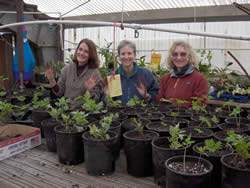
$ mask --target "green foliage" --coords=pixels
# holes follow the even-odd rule
[[[167,126],[167,123],[163,122],[161,122],[161,125],[165,127]]]
[[[178,149],[183,147],[182,140],[183,142],[184,136],[185,131],[184,131],[179,128],[179,124],[175,125],[177,126],[170,126],[169,132],[170,136],[168,139],[170,143],[170,146],[168,146],[172,149]]]
[[[7,80],[8,80],[8,78],[3,76],[0,76],[0,89],[5,89],[4,85],[4,81]]]
[[[138,65],[138,66],[142,67],[146,67],[146,62],[145,64],[146,56],[142,56],[138,59],[136,59],[136,61]]]
[[[25,96],[18,96],[17,99],[18,101],[23,102],[27,99],[26,98]]]
[[[136,121],[138,120],[135,118],[133,118],[132,121],[135,125],[137,127],[134,129],[142,134],[143,132],[144,127],[140,121]]]
[[[57,99],[56,104],[55,102],[56,107],[59,111],[61,113],[65,113],[68,109],[69,111],[69,107],[70,99],[66,99],[65,97],[60,97],[62,98]]]
[[[15,106],[7,102],[0,101],[0,122],[4,122],[10,119],[11,115],[12,111],[13,112],[14,107]]]
[[[59,120],[59,118],[61,114],[61,113],[60,109],[54,108],[50,105],[49,107],[50,111],[48,111],[48,112],[52,118],[54,118],[57,122],[61,122]]]
[[[219,121],[214,114],[212,118],[211,117],[212,122],[216,123],[217,125],[219,122]]]
[[[110,139],[109,133],[108,135],[107,132],[110,128],[110,126],[113,120],[117,119],[118,118],[118,114],[110,114],[109,116],[105,116],[104,118],[99,121],[99,122],[101,126],[101,128],[96,127],[96,125],[95,124],[91,125],[93,126],[89,125],[90,130],[90,134],[93,136],[95,137],[93,138],[105,140],[106,139]]]
[[[64,126],[67,131],[72,131],[74,127],[81,126],[79,125],[84,125],[88,123],[87,119],[86,118],[87,116],[88,115],[83,112],[77,111],[73,111],[75,112],[72,112],[68,114],[64,113],[60,113],[60,114],[62,118],[62,120],[58,119],[60,123]],[[81,131],[81,129],[76,129],[79,131]]]
[[[222,145],[221,141],[217,141],[216,143],[213,139],[206,139],[204,143],[204,146],[202,147],[197,147],[198,151],[200,151],[200,153],[205,154],[207,157],[207,152],[212,153],[213,153],[220,150],[221,148],[222,150]]]
[[[199,116],[199,119],[201,122],[200,126],[202,123],[206,123],[208,127],[211,127],[211,123],[207,117],[203,116]]]
[[[231,105],[233,101],[232,100],[228,100],[230,101],[227,101],[221,106],[226,107],[227,107],[229,112],[231,111]]]
[[[117,107],[121,106],[122,103],[121,100],[112,100],[112,97],[111,97],[107,95],[105,95],[105,96],[107,107]]]
[[[246,166],[245,160],[250,159],[250,152],[249,154],[250,148],[250,144],[249,140],[247,143],[247,138],[241,135],[237,134],[232,130],[227,132],[228,137],[225,139],[227,143],[233,146],[235,150],[236,154],[237,153],[235,157],[232,162],[236,167],[241,167],[245,168]],[[240,163],[239,163],[236,162],[236,159],[238,155],[240,158]],[[240,166],[238,165],[240,164]]]
[[[202,131],[202,130],[198,128],[194,128],[194,130],[198,132],[199,135],[203,133],[205,131]]]
[[[84,95],[82,99],[83,101],[83,103],[82,108],[88,112],[91,113],[97,113],[101,112],[102,109],[103,111],[104,106],[102,101],[98,103],[95,103],[97,102],[93,99],[91,97],[90,93],[87,91]]]
[[[7,92],[3,91],[0,91],[0,97],[3,97],[7,95]]]
[[[113,50],[109,48],[112,48],[112,42],[108,42],[105,40],[107,43],[105,47],[103,48],[99,48],[99,54],[104,58],[104,62],[101,68],[99,69],[101,73],[102,77],[104,77],[108,75],[108,73],[114,70],[113,64],[114,60],[114,57]],[[115,56],[115,60],[116,66],[117,67],[119,66],[118,57],[119,56]]]
[[[238,105],[238,106],[233,109],[233,111],[228,115],[230,116],[234,116],[236,119],[237,128],[240,128],[240,119],[241,105]]]
[[[206,106],[202,104],[202,100],[205,98],[194,97],[190,97],[193,99],[192,102],[192,108],[195,112],[199,113],[197,112],[203,112],[207,113],[206,108]]]
[[[217,107],[215,110],[216,113],[221,112],[222,112],[222,108],[221,107]]]
[[[145,107],[146,105],[144,102],[144,100],[139,100],[138,96],[134,95],[134,96],[132,99],[131,97],[129,101],[128,101],[126,105],[130,107],[134,107],[138,105],[142,107]]]
[[[45,110],[49,108],[50,103],[48,98],[45,98],[41,100],[35,100],[33,97],[32,103],[32,107],[35,109],[44,109]]]

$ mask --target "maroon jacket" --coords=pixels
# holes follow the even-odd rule
[[[206,98],[208,94],[208,85],[205,77],[200,73],[196,70],[192,69],[189,68],[186,73],[182,76],[178,78],[175,74],[174,72],[168,74],[164,76],[161,80],[160,85],[160,89],[158,95],[156,99],[157,99],[159,102],[161,98],[168,99],[172,98],[189,101],[189,103],[185,103],[184,106],[191,107],[191,101],[192,101],[191,97],[200,97],[198,98],[205,97],[205,98],[202,103],[206,102]]]

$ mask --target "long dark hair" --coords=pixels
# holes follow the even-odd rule
[[[97,53],[96,47],[95,43],[91,40],[87,39],[82,39],[79,43],[75,51],[74,55],[72,59],[74,63],[78,63],[77,58],[77,53],[79,46],[83,43],[85,43],[89,48],[89,52],[88,67],[91,68],[98,68],[100,63]]]

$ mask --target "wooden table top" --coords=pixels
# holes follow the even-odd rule
[[[157,187],[153,180],[153,177],[137,178],[127,174],[126,169],[126,159],[123,150],[121,150],[121,154],[119,159],[116,164],[116,171],[112,175],[106,176],[89,176],[86,171],[85,167],[85,163],[73,166],[64,165],[58,162],[57,155],[56,153],[48,152],[46,147],[44,143],[43,144],[35,148],[26,151],[4,160],[0,162],[0,182],[1,188],[18,188],[22,187],[49,188],[79,188],[83,187],[92,188],[116,188],[120,187],[125,188],[148,188]]]

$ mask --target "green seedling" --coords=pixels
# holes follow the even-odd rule
[[[250,148],[250,142],[248,141],[247,141],[246,137],[243,136],[235,133],[233,130],[227,132],[228,137],[225,139],[228,145],[229,143],[234,149],[236,153],[235,157],[233,158],[232,163],[235,167],[240,168],[246,168],[246,160],[250,159],[250,152],[249,154]],[[236,161],[239,160],[239,162]]]
[[[5,122],[10,119],[11,119],[11,114],[13,111],[14,107],[15,106],[7,102],[0,101],[0,122]]]
[[[182,140],[183,142],[184,136],[185,131],[184,131],[179,128],[179,124],[175,125],[177,126],[170,126],[169,131],[170,137],[168,139],[170,143],[170,146],[168,146],[172,149],[178,149],[183,147]]]
[[[134,96],[132,99],[131,97],[129,101],[128,101],[126,105],[130,107],[134,107],[138,105],[142,107],[145,107],[146,105],[144,102],[144,100],[139,100],[138,96],[134,95]]]
[[[237,107],[233,109],[233,111],[228,115],[230,116],[234,116],[236,119],[236,123],[238,130],[240,127],[240,117],[241,105],[238,105]]]
[[[200,135],[205,132],[203,131],[202,130],[198,128],[194,128],[195,132],[196,130],[198,134]]]
[[[108,135],[107,132],[110,128],[110,126],[113,120],[117,118],[118,116],[118,114],[111,114],[108,116],[106,116],[101,120],[99,122],[101,126],[101,128],[96,127],[96,125],[95,124],[91,125],[93,126],[89,125],[90,130],[90,134],[93,136],[95,137],[93,138],[105,140],[106,139],[110,139],[109,133]]]
[[[103,102],[102,101],[98,103],[95,103],[97,102],[93,99],[92,98],[89,92],[87,91],[82,98],[83,103],[82,108],[89,113],[98,113],[102,112],[102,111],[104,108]]]
[[[199,119],[201,122],[199,126],[200,126],[204,123],[209,127],[211,127],[211,123],[208,118],[203,116],[199,116]]]

